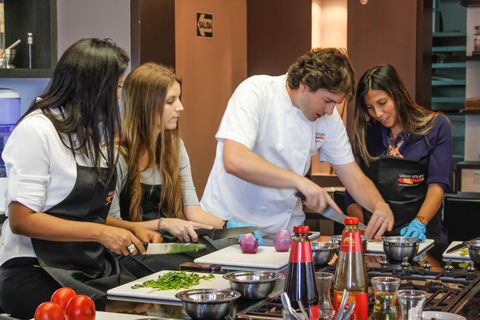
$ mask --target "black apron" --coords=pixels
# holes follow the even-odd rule
[[[400,235],[401,228],[408,226],[411,221],[416,217],[425,199],[428,187],[426,183],[428,176],[428,168],[430,156],[430,145],[428,140],[425,135],[425,138],[429,151],[427,155],[416,159],[408,159],[382,155],[376,161],[371,161],[368,167],[363,161],[361,165],[363,172],[373,181],[383,198],[389,205],[394,215],[395,221],[393,230],[384,234],[386,236]],[[441,213],[442,207],[438,211],[427,225],[427,232],[432,235],[438,236],[441,231]],[[363,209],[365,225],[369,223],[372,213],[365,209]]]
[[[136,279],[121,266],[112,254],[101,244],[97,242],[63,242],[42,240],[32,238],[32,244],[40,264],[60,285],[70,287],[80,294],[85,294],[94,299],[104,296],[107,290]],[[53,216],[68,220],[105,224],[114,192],[116,181],[115,175],[106,187],[98,180],[94,183],[94,168],[77,165],[77,179],[71,193],[62,201],[45,212]],[[106,168],[100,168],[100,178],[105,181],[108,173]]]
[[[196,252],[168,254],[150,255],[143,255],[139,254],[127,256],[116,256],[119,260],[131,273],[137,277],[142,277],[152,273],[164,270],[173,270],[178,268],[180,264],[187,262],[191,262],[195,259],[216,250],[214,246],[209,241],[202,237],[198,237],[197,243],[206,245],[206,248]],[[142,220],[145,221],[155,220],[166,216],[159,206],[161,194],[162,185],[152,185],[141,184],[142,191],[140,207],[142,208]],[[130,220],[129,214],[130,202],[130,195],[129,188],[127,187],[121,192],[120,199],[120,209],[122,220]],[[181,242],[178,238],[166,232],[162,233],[165,242]]]

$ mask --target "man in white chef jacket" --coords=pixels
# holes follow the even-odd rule
[[[317,212],[322,212],[329,206],[339,212],[343,212],[324,190],[305,176],[310,169],[312,156],[319,152],[320,161],[330,163],[344,186],[351,192],[354,199],[373,214],[365,232],[365,236],[378,238],[387,230],[391,231],[394,221],[393,214],[372,182],[363,173],[355,161],[343,122],[335,106],[353,97],[355,84],[353,69],[345,52],[336,48],[314,49],[291,65],[287,74],[279,76],[258,75],[248,78],[239,85],[230,99],[216,136],[217,142],[216,157],[201,202],[202,209],[226,220],[233,219],[243,224],[254,223],[261,227],[262,234],[266,234],[265,244],[269,244],[277,232],[282,229],[293,230],[293,226],[302,224],[305,218],[301,201],[296,195],[297,190],[305,195],[304,205]]]

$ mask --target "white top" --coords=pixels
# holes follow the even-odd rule
[[[252,151],[274,165],[303,176],[307,174],[311,165],[311,159],[319,149],[320,161],[339,165],[353,162],[354,158],[342,119],[335,108],[331,116],[325,115],[313,122],[307,119],[299,108],[293,106],[286,89],[286,75],[273,77],[263,75],[251,77],[242,82],[231,97],[216,136],[218,141],[215,161],[200,204],[204,210],[224,219],[233,219],[243,223],[255,223],[262,228],[262,233],[274,234],[282,229],[293,230],[293,226],[303,223],[304,217],[301,202],[295,195],[295,189],[281,189],[265,187],[253,184],[226,173],[223,161],[223,139],[233,140],[246,146]]]
[[[183,140],[181,140],[180,151],[180,176],[182,177],[183,203],[184,206],[195,205],[199,205],[199,202],[194,185],[191,172],[191,168],[188,154],[184,145]],[[117,195],[113,198],[109,213],[112,216],[121,220],[121,216],[119,201],[119,197],[128,180],[128,166],[123,156],[121,156],[117,164],[117,181],[115,193]],[[140,177],[141,183],[148,185],[161,185],[162,181],[159,167],[155,166],[154,168],[150,168],[140,173]]]
[[[10,135],[2,155],[5,163],[8,180],[8,185],[6,193],[6,214],[8,218],[8,205],[14,200],[37,212],[45,212],[60,202],[68,196],[75,185],[77,172],[76,164],[84,166],[93,166],[88,158],[84,157],[80,153],[74,157],[69,149],[64,145],[50,120],[43,115],[41,111],[36,111],[22,120]],[[9,219],[3,223],[2,232],[3,247],[0,252],[0,265],[13,257],[36,257],[29,237],[13,234],[9,226]]]

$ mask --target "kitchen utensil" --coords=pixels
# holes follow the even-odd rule
[[[337,316],[336,316],[335,320],[341,320],[345,311],[345,306],[347,302],[348,296],[349,295],[347,290],[345,288],[343,294],[343,295],[339,308],[337,312]]]
[[[329,242],[311,242],[312,252],[313,259],[314,265],[324,265],[328,263],[333,257],[335,253],[335,250],[338,250],[339,246],[339,245]]]
[[[470,258],[468,254],[468,248],[465,252],[465,250],[458,250],[452,251],[448,254],[447,251],[457,245],[462,245],[464,241],[452,241],[445,251],[444,251],[442,255],[442,259],[444,259],[444,261],[452,260],[453,261],[463,261],[470,260]]]
[[[282,305],[284,309],[287,314],[287,319],[300,320],[301,320],[297,313],[296,312],[292,307],[291,304],[290,299],[286,293],[282,291],[281,295],[281,299]]]
[[[174,296],[182,301],[185,311],[192,319],[203,320],[219,320],[224,319],[229,314],[235,300],[240,297],[240,293],[233,290],[225,289],[192,289],[178,293]]]
[[[170,272],[182,272],[180,271],[164,270],[119,286],[108,290],[107,294],[110,298],[114,299],[118,297],[118,299],[130,298],[137,299],[159,300],[168,301],[170,305],[176,303],[180,304],[180,300],[175,297],[175,294],[185,289],[176,289],[156,291],[152,291],[152,288],[144,288],[132,289],[132,286],[146,282],[144,281],[156,280],[160,276],[162,276]],[[193,286],[192,289],[230,289],[229,282],[223,278],[221,274],[213,274],[215,278],[208,280],[201,279],[198,285]],[[199,275],[206,275],[204,272]],[[190,275],[190,272],[186,273]]]
[[[465,243],[465,242],[458,244],[447,250],[446,253],[450,253],[454,251],[459,250],[463,248],[465,248],[468,246]],[[480,237],[476,237],[478,238],[475,238],[469,241],[480,240]]]
[[[205,244],[187,243],[143,243],[146,250],[146,255],[167,254],[177,253],[196,252],[205,248],[206,246]]]
[[[390,237],[382,237],[383,247],[384,251],[388,258],[394,260],[398,261],[402,261],[406,256],[410,260],[417,254],[419,246],[421,239],[417,238],[409,237],[394,236]]]
[[[209,237],[214,240],[233,237],[240,236],[247,233],[252,233],[260,229],[260,227],[237,227],[237,228],[215,229],[196,229],[195,232],[196,232],[198,236],[203,236],[207,235]]]
[[[363,248],[363,252],[366,252],[367,250],[368,241],[371,239],[367,236],[361,235],[362,246]],[[336,244],[339,246],[340,246],[342,235],[333,235],[335,236],[331,236],[328,238],[332,241],[331,242]],[[338,256],[338,247],[335,252]],[[382,250],[383,252],[383,249]]]
[[[346,320],[349,319],[354,310],[356,304],[355,302],[351,302],[349,305],[349,306],[342,317],[342,320]]]
[[[344,225],[344,219],[348,217],[347,215],[340,213],[336,211],[330,207],[328,207],[325,211],[321,213],[323,216],[329,219]],[[358,229],[363,231],[366,230],[366,225],[362,223],[358,223]],[[297,191],[295,195],[305,201],[306,197],[299,191]]]
[[[464,242],[468,248],[468,252],[471,260],[476,264],[480,264],[480,240],[472,240]]]
[[[422,314],[424,305],[426,301],[427,296],[425,291],[419,290],[411,290],[403,290],[397,291],[397,302],[399,309],[399,320],[422,320]]]
[[[195,259],[194,262],[199,263],[208,263],[219,264],[223,266],[260,268],[274,270],[280,269],[288,264],[290,252],[277,252],[274,247],[266,246],[259,246],[256,254],[244,254],[238,244],[237,244],[216,251]]]
[[[299,300],[297,301],[301,312],[304,319],[309,319],[309,315],[308,315],[304,306],[301,300]]]
[[[231,289],[240,292],[244,298],[252,300],[264,299],[271,293],[272,293],[278,280],[284,279],[283,275],[275,272],[259,271],[237,271],[224,274],[223,278],[229,281]]]

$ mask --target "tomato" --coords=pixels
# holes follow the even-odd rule
[[[85,295],[76,295],[75,297],[71,298],[67,305],[65,314],[66,316],[66,320],[94,320],[96,315],[95,311],[95,307],[94,303],[91,298]]]
[[[50,300],[50,302],[56,303],[61,309],[65,312],[67,304],[68,304],[69,300],[75,296],[76,296],[76,292],[72,289],[67,287],[63,287],[55,291]]]
[[[37,308],[34,315],[34,320],[64,320],[65,318],[65,314],[63,310],[56,304],[51,302],[45,302],[41,304],[37,307]]]

